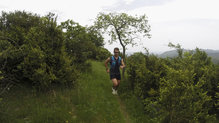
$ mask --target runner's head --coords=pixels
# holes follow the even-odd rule
[[[115,47],[117,48],[114,48],[114,56],[119,56],[120,50],[119,52],[119,48]]]

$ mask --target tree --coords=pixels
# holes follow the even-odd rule
[[[11,80],[15,81],[22,77],[21,73],[23,72],[17,69],[17,66],[23,61],[24,57],[27,53],[23,52],[26,35],[32,27],[38,26],[40,22],[40,18],[37,14],[28,13],[20,11],[17,11],[8,13],[4,12],[3,11],[0,17],[0,53],[0,60],[1,70],[4,75],[4,79]]]
[[[134,39],[139,39],[139,34],[143,32],[143,36],[146,36],[150,38],[150,33],[149,35],[150,29],[150,25],[148,24],[148,20],[146,16],[146,15],[141,16],[139,17],[135,16],[131,16],[125,13],[108,13],[110,14],[99,13],[99,14],[96,19],[95,24],[95,25],[98,29],[102,29],[103,34],[104,33],[108,33],[111,37],[111,38],[109,41],[109,43],[117,42],[117,40],[118,40],[123,49],[123,57],[125,64],[126,62],[125,53],[127,44],[128,45],[131,44],[132,46],[137,45],[136,40]],[[124,70],[123,68],[123,78],[124,76],[125,68]]]
[[[96,47],[103,47],[104,45],[104,39],[100,32],[94,27],[92,26],[88,27],[87,26],[87,30],[86,28],[88,36],[90,40],[94,43]]]
[[[177,51],[179,59],[180,58],[182,58],[183,54],[183,49],[182,49],[180,44],[175,45],[170,42],[169,42],[168,46],[171,48],[175,48]]]
[[[68,20],[66,21],[61,23],[61,24],[59,27],[64,31],[63,35],[64,33],[65,40],[64,40],[67,53],[72,57],[75,57],[75,62],[76,62],[82,65],[79,66],[83,66],[87,59],[96,59],[97,52],[97,48],[98,49],[104,45],[103,42],[103,38],[101,34],[95,29],[97,28],[89,27],[84,27],[77,23],[72,20]]]
[[[73,85],[78,77],[78,71],[75,66],[72,62],[72,60],[65,51],[64,38],[62,30],[58,28],[55,15],[51,13],[45,16],[41,17],[31,13],[24,12],[18,11],[14,11],[16,12],[6,13],[4,11],[0,17],[0,65],[1,65],[0,69],[4,76],[4,82],[10,82],[25,83],[27,82],[31,84],[40,89],[49,89],[53,83]]]

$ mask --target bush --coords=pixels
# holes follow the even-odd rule
[[[136,53],[127,58],[127,69],[128,77],[131,82],[131,86],[135,93],[143,99],[150,96],[154,96],[157,95],[157,92],[159,88],[159,82],[160,78],[164,76],[166,71],[163,64],[163,60],[158,58],[154,55],[147,55],[140,53]]]
[[[196,75],[192,69],[188,68],[177,70],[170,68],[166,66],[167,68],[167,75],[160,80],[159,98],[154,102],[151,104],[154,104],[155,109],[159,109],[159,116],[158,116],[161,121],[167,121],[171,123],[175,123],[177,122],[181,123],[194,122],[205,122],[211,120],[215,117],[213,117],[208,114],[209,107],[204,106],[207,105],[209,106],[211,99],[211,97],[207,95],[207,91],[203,90],[202,88],[206,82],[202,76],[196,84],[195,79],[195,75]],[[192,68],[190,65],[188,66]]]
[[[211,60],[206,53],[196,49],[196,52],[186,52],[183,54],[178,54],[181,56],[174,58],[169,58],[163,59],[158,57],[154,55],[138,53],[134,54],[127,58],[127,70],[129,81],[131,81],[131,86],[135,94],[141,99],[145,106],[144,111],[156,122],[177,122],[181,123],[188,122],[213,122],[215,119],[214,115],[217,111],[216,107],[218,103],[216,94],[218,87],[218,81],[217,72],[215,67]]]
[[[78,65],[84,67],[82,66],[86,65],[86,60],[89,59],[94,59],[96,60],[97,55],[101,54],[99,52],[99,51],[104,44],[103,43],[103,38],[94,28],[90,27],[84,27],[77,23],[71,20],[67,20],[67,21],[61,23],[61,24],[59,27],[64,31],[64,35],[65,39],[64,39],[66,50],[66,51],[71,57],[75,57],[74,62],[80,64]]]
[[[4,78],[8,78],[13,81],[17,81],[17,80],[21,83],[28,82],[40,89],[48,89],[53,83],[66,84],[74,84],[74,83],[78,77],[78,71],[76,68],[77,65],[74,64],[74,57],[70,58],[65,50],[65,46],[63,34],[62,30],[59,29],[56,22],[56,17],[51,13],[43,17],[38,16],[35,14],[17,11],[13,13],[7,13],[3,12],[0,18],[0,28],[1,26],[0,34],[5,34],[1,36],[0,47],[0,57],[1,71],[7,76]],[[6,43],[7,47],[4,46]]]
[[[101,47],[98,47],[96,51],[96,60],[102,61],[107,59],[109,57],[113,55],[106,49]]]

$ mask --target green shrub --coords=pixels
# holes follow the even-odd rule
[[[163,60],[154,55],[146,55],[141,53],[137,53],[127,58],[127,69],[128,77],[131,82],[132,89],[133,89],[135,93],[143,99],[147,97],[153,96],[157,95],[157,92],[159,88],[159,84],[160,78],[164,76],[166,71],[163,64]]]
[[[60,29],[65,30],[63,34],[64,34],[64,41],[66,49],[66,51],[71,57],[75,57],[74,62],[78,63],[79,65],[79,70],[81,65],[82,68],[86,63],[86,60],[89,59],[95,59],[96,61],[96,57],[99,53],[99,51],[103,45],[103,38],[94,28],[90,27],[84,27],[77,23],[71,20],[67,20],[67,21],[61,23],[61,24],[59,27]]]
[[[174,58],[169,58],[163,59],[158,57],[154,55],[138,53],[131,55],[127,60],[127,71],[130,83],[131,82],[131,86],[135,94],[141,99],[144,104],[144,109],[147,114],[151,117],[153,122],[172,122],[176,123],[197,122],[211,122],[215,121],[216,108],[218,103],[216,94],[218,87],[218,73],[216,68],[210,59],[205,52],[196,49],[196,52],[186,52],[178,57]]]
[[[98,47],[96,51],[97,52],[96,55],[96,59],[100,61],[101,61],[105,60],[109,57],[113,55],[106,49],[101,47]]]
[[[51,13],[43,17],[41,17],[35,14],[18,11],[14,12],[8,13],[3,12],[0,18],[0,26],[1,28],[0,33],[5,35],[1,35],[0,42],[4,41],[0,45],[0,64],[2,65],[1,70],[6,76],[14,81],[18,81],[21,83],[27,82],[35,86],[40,89],[46,89],[50,88],[53,83],[66,84],[74,84],[79,75],[79,71],[77,70],[77,66],[74,61],[74,57],[69,57],[65,49],[65,45],[63,33],[61,29],[57,25],[56,21],[56,17]],[[6,43],[7,47],[4,46]]]
[[[158,111],[159,115],[158,116],[161,122],[162,121],[167,121],[171,123],[175,123],[180,122],[178,123],[199,122],[204,122],[215,119],[214,118],[214,117],[209,115],[208,112],[209,108],[204,105],[209,105],[211,100],[211,97],[207,95],[207,91],[203,90],[202,88],[205,83],[204,77],[200,79],[197,83],[193,80],[195,80],[195,75],[194,70],[188,69],[180,70],[176,70],[172,68],[167,67],[168,71],[167,72],[167,76],[163,77],[160,81],[159,98],[151,104],[154,104],[155,109],[159,109]]]

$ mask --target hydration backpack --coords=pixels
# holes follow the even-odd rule
[[[111,59],[110,64],[111,65],[110,68],[114,68],[116,65],[116,58],[115,60],[114,56],[110,56],[112,57],[109,59]],[[121,64],[121,57],[119,55],[118,60],[119,67]]]

